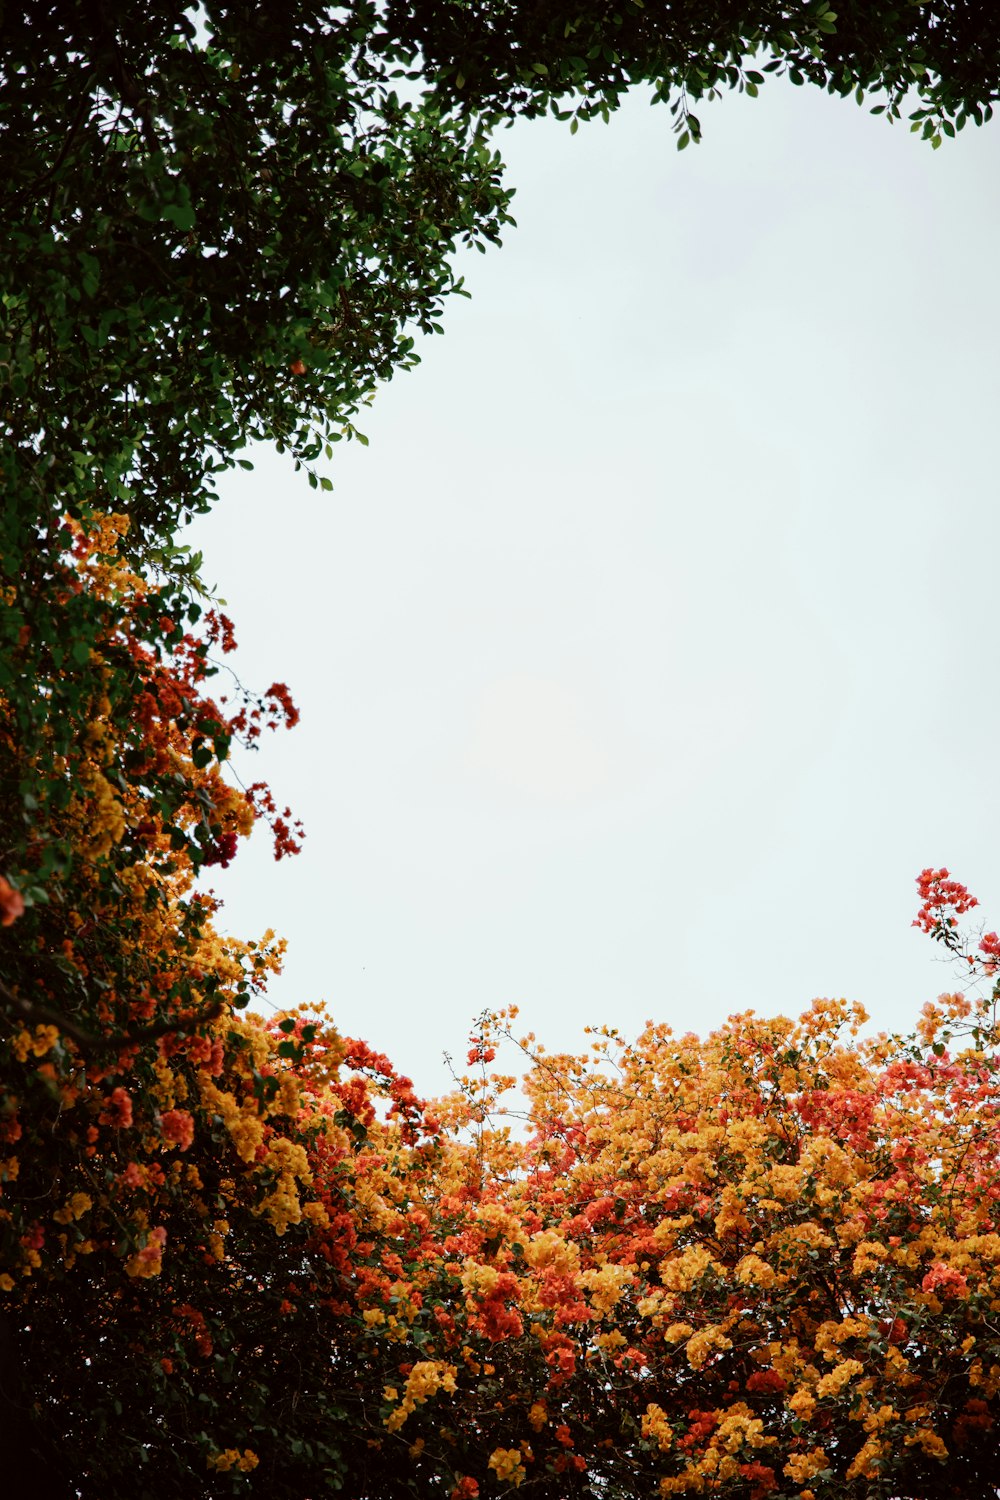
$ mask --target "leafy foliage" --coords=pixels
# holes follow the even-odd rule
[[[341,7],[291,0],[279,7],[217,2],[192,12],[156,0],[139,11],[116,0],[55,6],[35,0],[4,14],[5,53],[0,69],[0,198],[6,231],[0,250],[0,363],[4,446],[0,467],[0,681],[22,757],[22,776],[4,783],[5,801],[19,807],[25,835],[6,845],[5,866],[35,900],[67,867],[73,851],[52,829],[67,788],[40,768],[68,756],[88,721],[90,653],[106,630],[90,594],[64,587],[65,518],[127,517],[126,552],[156,598],[131,624],[154,652],[171,649],[172,634],[196,622],[205,600],[196,558],[178,541],[178,524],[211,504],[213,481],[253,439],[273,440],[323,484],[310,465],[335,440],[356,435],[354,420],[376,383],[414,361],[413,330],[434,330],[447,294],[462,290],[450,263],[456,246],[497,242],[510,206],[489,132],[499,121],[550,109],[573,121],[612,111],[630,84],[648,82],[673,111],[680,146],[701,134],[689,104],[731,86],[755,93],[770,69],[843,93],[881,90],[889,114],[897,117],[912,86],[921,102],[913,124],[935,140],[989,114],[1000,78],[997,29],[985,11],[956,3],[890,8],[731,4],[523,5],[354,3]],[[124,724],[136,686],[127,667],[108,662],[107,711]],[[35,812],[50,831],[42,847]]]
[[[0,84],[0,424],[0,1431],[7,1479],[19,1492],[189,1500],[225,1494],[472,1497],[516,1489],[556,1497],[717,1492],[735,1497],[992,1495],[1000,1356],[991,1318],[1000,1304],[994,1019],[990,1005],[946,998],[912,1039],[841,1040],[856,1018],[840,1003],[818,1005],[797,1023],[740,1017],[703,1043],[653,1026],[631,1046],[604,1031],[584,1058],[552,1058],[524,1038],[526,1122],[502,1121],[508,1081],[487,1072],[496,1047],[515,1045],[510,1016],[484,1017],[455,1095],[426,1107],[384,1056],[341,1035],[322,1013],[255,1017],[245,1008],[280,962],[281,942],[225,938],[200,874],[227,865],[258,818],[270,823],[278,857],[295,852],[300,831],[264,785],[242,786],[229,765],[231,746],[298,718],[288,689],[215,691],[234,633],[179,532],[252,440],[273,440],[319,485],[313,462],[346,436],[376,383],[414,362],[414,332],[437,329],[457,247],[498,241],[511,201],[489,133],[512,115],[607,116],[634,82],[652,83],[684,146],[702,133],[691,103],[731,86],[754,95],[770,71],[882,102],[933,141],[989,116],[1000,74],[996,28],[984,7],[736,4],[605,5],[213,3],[202,6],[32,3],[5,12]],[[956,921],[972,901],[943,871],[924,871],[920,924],[982,974],[1000,957],[994,933],[966,955]]]
[[[454,1094],[425,1105],[385,1057],[337,1033],[323,1014],[239,1015],[239,1005],[280,958],[268,935],[260,946],[220,940],[201,900],[176,900],[191,860],[181,851],[168,890],[150,904],[148,875],[129,882],[116,910],[87,906],[103,929],[102,960],[117,952],[103,1039],[76,1039],[51,1023],[22,1024],[4,1044],[0,1227],[7,1322],[28,1329],[21,1399],[33,1405],[36,1447],[84,1498],[122,1488],[151,1499],[225,1494],[484,1497],[518,1490],[549,1497],[696,1494],[805,1500],[994,1496],[1000,1367],[1000,1184],[995,1145],[1000,1108],[994,990],[985,998],[943,995],[909,1037],[859,1037],[864,1012],[841,1001],[817,1001],[797,1022],[740,1014],[704,1041],[651,1024],[633,1044],[602,1027],[582,1056],[555,1055],[513,1031],[514,1012],[482,1016]],[[918,924],[944,934],[974,978],[995,976],[998,939],[988,932],[975,953],[959,940],[956,917],[974,902],[944,871],[925,871]],[[119,989],[144,983],[146,1044],[115,1030]],[[10,920],[42,951],[51,912],[38,906]],[[220,995],[219,1013],[178,1012],[199,988]],[[490,1066],[511,1046],[527,1066],[519,1082]],[[82,942],[61,958],[81,970],[92,951]]]
[[[916,94],[915,128],[939,145],[941,132],[952,137],[971,117],[977,124],[989,117],[1000,83],[1000,34],[989,8],[948,0],[933,4],[874,6],[861,0],[814,0],[809,5],[770,0],[750,5],[734,0],[615,0],[599,5],[572,0],[530,6],[486,0],[397,0],[389,6],[388,30],[399,38],[399,51],[407,57],[414,38],[441,97],[479,109],[492,121],[514,114],[562,113],[571,105],[573,121],[608,116],[637,82],[654,86],[654,99],[670,103],[681,145],[701,136],[701,122],[691,114],[690,104],[732,87],[755,96],[768,74],[787,74],[795,85],[809,82],[840,96],[882,95],[872,110],[898,120],[909,96]]]

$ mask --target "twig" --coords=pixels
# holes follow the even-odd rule
[[[220,1015],[225,1007],[225,1000],[219,1000],[206,1010],[187,1012],[171,1019],[129,1031],[115,1032],[101,1036],[86,1030],[57,1010],[43,1003],[16,995],[0,980],[0,998],[24,1020],[31,1023],[39,1022],[54,1025],[86,1052],[116,1050],[160,1038],[174,1032],[214,1020]]]

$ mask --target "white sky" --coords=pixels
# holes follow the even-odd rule
[[[510,1002],[549,1046],[576,1045],[587,1021],[637,1030],[647,1016],[703,1032],[737,1009],[797,1014],[817,994],[862,1000],[880,1027],[909,1027],[923,1002],[954,983],[951,969],[912,927],[917,871],[945,863],[981,897],[986,926],[1000,926],[1000,874],[996,867],[998,445],[996,362],[999,134],[970,128],[938,152],[847,102],[773,81],[756,101],[734,97],[701,110],[705,145],[676,153],[666,110],[636,99],[605,127],[523,122],[501,137],[519,224],[500,251],[467,257],[472,301],[455,299],[417,370],[384,388],[362,426],[372,442],[335,453],[333,495],[313,493],[282,459],[259,452],[256,472],[229,477],[215,513],[190,531],[238,626],[240,675],[258,687],[287,680],[303,713],[300,728],[268,743],[251,765],[307,822],[303,855],[275,866],[261,833],[228,872],[213,872],[229,929],[248,938],[273,925],[291,945],[277,1003],[327,999],[341,1028],[387,1050],[425,1093],[447,1086],[442,1050],[461,1055],[475,1014]]]

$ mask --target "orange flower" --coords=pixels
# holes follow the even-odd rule
[[[0,926],[6,927],[10,926],[24,913],[25,905],[22,895],[9,882],[6,878],[0,876]]]

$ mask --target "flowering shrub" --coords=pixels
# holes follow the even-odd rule
[[[515,1043],[511,1013],[482,1018],[472,1052],[518,1046],[526,1060],[527,1132],[512,1133],[501,1109],[509,1077],[463,1077],[458,1094],[435,1103],[434,1173],[426,1173],[429,1142],[404,1148],[390,1126],[371,1122],[363,1157],[377,1201],[363,1195],[368,1219],[339,1241],[359,1309],[357,1366],[379,1371],[380,1421],[364,1427],[388,1474],[410,1475],[398,1492],[503,1493],[504,1486],[549,1495],[907,1496],[993,1495],[1000,1336],[990,1330],[1000,1302],[1000,1178],[995,1149],[1000,1100],[989,1002],[943,997],[918,1038],[863,1037],[864,1012],[841,1001],[818,1001],[796,1022],[739,1015],[705,1041],[652,1025],[631,1045],[600,1029],[588,1055],[552,1058],[528,1038]],[[407,1381],[445,1367],[455,1378],[446,1395],[401,1408]],[[959,1033],[981,1041],[952,1051],[939,1038]]]
[[[947,995],[926,1008],[914,1037],[864,1036],[862,1009],[819,999],[796,1021],[739,1014],[705,1040],[651,1024],[633,1044],[602,1027],[581,1057],[553,1055],[514,1032],[515,1012],[482,1016],[470,1047],[476,1066],[451,1095],[425,1106],[385,1056],[339,1035],[320,1012],[261,1020],[233,1009],[243,964],[261,950],[224,947],[203,918],[189,960],[229,989],[224,1013],[113,1049],[96,1065],[54,1024],[20,1028],[7,1047],[0,1224],[7,1238],[1,1284],[7,1308],[32,1322],[29,1369],[40,1442],[49,1441],[83,1496],[104,1494],[141,1464],[148,1495],[229,1493],[234,1484],[272,1495],[422,1496],[715,1494],[742,1497],[993,1495],[1000,1376],[1000,1176],[996,1148],[1000,1103],[992,998]],[[513,1074],[487,1073],[485,1061],[519,1051],[526,1116],[514,1125]],[[168,902],[143,917],[149,939],[179,917]]]
[[[453,1094],[426,1105],[383,1053],[339,1034],[322,1011],[259,1018],[245,1008],[280,962],[281,943],[223,938],[197,872],[246,836],[266,799],[232,786],[215,742],[289,706],[276,689],[240,723],[204,693],[220,619],[158,657],[129,634],[147,588],[119,557],[113,517],[96,538],[73,526],[72,569],[81,589],[109,607],[107,635],[92,648],[93,728],[74,750],[58,832],[73,848],[50,901],[13,899],[25,872],[1,889],[8,1030],[0,1045],[0,1298],[20,1352],[33,1443],[82,1498],[124,1490],[156,1497],[229,1494],[395,1496],[718,1494],[736,1499],[993,1495],[1000,1365],[1000,1170],[996,1148],[1000,1106],[993,991],[944,995],[923,1010],[913,1037],[865,1036],[863,1011],[840,1000],[818,1000],[796,1021],[739,1014],[705,1040],[651,1023],[633,1043],[599,1027],[581,1057],[553,1055],[515,1031],[515,1011],[481,1016]],[[941,869],[921,874],[919,926],[950,947],[971,981],[994,979],[993,934],[972,945],[958,923],[976,902]],[[103,661],[118,652],[131,662],[142,711],[123,725],[102,705]],[[16,776],[20,748],[0,724],[0,751]]]
[[[765,75],[745,68],[749,48],[771,47],[774,68],[844,94],[880,88],[891,119],[916,88],[915,127],[932,142],[990,114],[997,69],[945,7],[852,18],[841,35],[826,4],[747,20],[740,8],[687,7],[670,47],[639,3],[610,16],[540,7],[206,7],[51,6],[7,7],[0,81],[5,227],[0,243],[0,787],[0,1442],[9,1493],[172,1500],[416,1497],[728,1495],[737,1498],[995,1496],[1000,1240],[994,1004],[952,994],[925,1008],[912,1038],[859,1038],[860,1011],[820,1001],[796,1022],[739,1015],[705,1041],[652,1025],[632,1044],[603,1029],[583,1057],[552,1056],[513,1032],[513,1012],[481,1018],[454,1094],[427,1106],[381,1052],[340,1034],[322,1011],[259,1017],[247,1009],[282,960],[279,940],[225,937],[201,874],[227,868],[257,821],[269,823],[277,858],[297,852],[301,829],[265,785],[232,775],[230,748],[299,717],[285,683],[228,700],[211,690],[234,629],[206,591],[178,526],[211,505],[214,479],[252,439],[273,440],[326,489],[312,462],[346,436],[375,382],[414,362],[412,329],[436,330],[458,241],[483,248],[509,223],[509,196],[485,131],[514,112],[606,117],[631,81],[653,82],[684,148],[701,133],[689,102],[731,86],[755,95]],[[995,932],[968,953],[958,922],[976,903],[946,870],[924,871],[917,924],[965,960],[968,978],[993,978],[1000,958]],[[526,1118],[507,1120],[518,1072]]]

